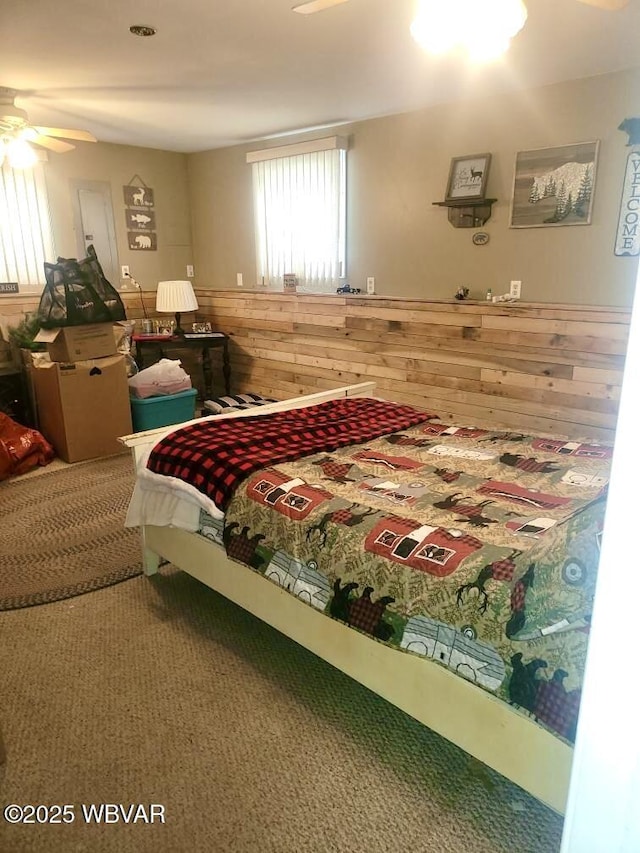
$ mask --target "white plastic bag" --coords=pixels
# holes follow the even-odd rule
[[[190,377],[181,366],[180,360],[162,359],[155,364],[142,370],[128,379],[131,396],[142,399],[147,397],[169,395],[190,389],[192,385]]]

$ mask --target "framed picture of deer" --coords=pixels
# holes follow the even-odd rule
[[[454,202],[484,198],[491,158],[491,154],[486,153],[452,158],[445,198],[445,202]]]
[[[510,227],[517,228],[569,225],[588,225],[591,221],[599,141],[586,142],[518,152],[516,156]]]

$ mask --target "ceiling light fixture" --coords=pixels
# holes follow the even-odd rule
[[[144,37],[149,37],[155,35],[157,31],[155,27],[143,25],[133,25],[128,29],[131,33],[137,36]]]
[[[32,167],[36,164],[38,157],[36,153],[25,138],[18,136],[4,135],[0,140],[0,167],[6,158],[11,169],[27,169]]]
[[[481,3],[476,0],[420,0],[416,17],[411,26],[411,35],[427,51],[438,55],[457,48],[465,49],[473,61],[489,61],[499,57],[508,50],[511,39],[522,29],[527,18],[527,10],[523,0],[485,0]]]

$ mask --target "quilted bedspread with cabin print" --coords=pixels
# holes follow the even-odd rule
[[[201,511],[201,534],[223,543],[229,556],[252,567],[312,606],[380,641],[434,660],[512,704],[567,741],[574,739],[598,563],[611,456],[610,446],[445,424],[422,412],[423,420],[374,438],[312,453],[296,460],[276,461],[251,472],[233,490],[222,522]]]

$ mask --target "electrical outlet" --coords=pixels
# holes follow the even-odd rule
[[[129,266],[127,265],[122,265],[121,268],[121,279],[125,279],[129,277]]]
[[[518,280],[512,280],[510,283],[510,295],[515,298],[519,299],[521,295],[521,286],[522,282]]]
[[[366,284],[366,288],[367,294],[375,294],[375,277],[367,277]]]
[[[186,274],[188,278],[190,278],[194,277],[194,266],[192,265],[187,265],[186,268]]]
[[[236,280],[238,288],[243,286],[243,274],[241,273],[237,273]]]

